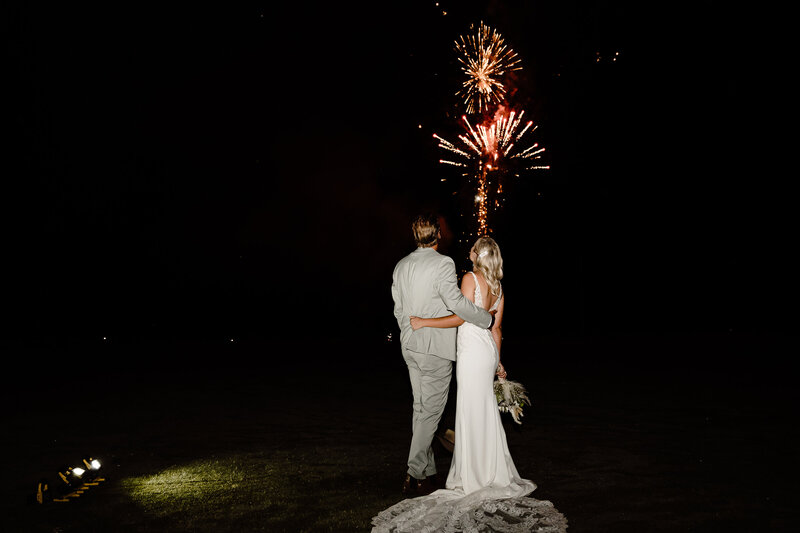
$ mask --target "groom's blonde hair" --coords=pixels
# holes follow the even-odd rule
[[[429,247],[433,246],[438,242],[440,231],[440,227],[438,217],[432,214],[420,214],[414,221],[412,225],[412,229],[415,241],[418,247]]]
[[[481,273],[486,281],[491,291],[495,296],[499,297],[501,289],[500,281],[503,277],[503,261],[498,244],[491,237],[486,236],[478,238],[473,247],[477,256],[473,266]]]

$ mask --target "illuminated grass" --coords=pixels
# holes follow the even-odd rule
[[[185,527],[200,519],[207,524],[210,516],[214,521],[227,520],[236,515],[243,518],[250,514],[262,515],[269,512],[269,522],[279,521],[282,516],[299,510],[301,495],[292,484],[282,483],[286,475],[286,468],[281,462],[254,455],[235,455],[224,459],[199,460],[186,465],[172,467],[154,474],[139,476],[122,480],[121,486],[129,495],[132,501],[141,507],[148,515],[162,518],[167,517]]]
[[[314,449],[297,455],[281,452],[273,454],[249,453],[194,461],[184,465],[175,465],[152,474],[126,478],[118,483],[122,491],[151,521],[161,522],[163,530],[190,530],[203,527],[221,531],[252,530],[285,531],[366,531],[375,509],[387,506],[399,498],[391,493],[376,495],[369,484],[358,481],[361,476],[349,473],[355,462],[350,449],[329,449],[323,450]],[[369,477],[367,470],[362,473],[365,479]]]

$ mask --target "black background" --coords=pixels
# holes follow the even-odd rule
[[[463,225],[451,185],[457,174],[441,164],[432,132],[454,139],[463,109],[455,94],[461,79],[452,42],[482,20],[500,31],[523,62],[513,81],[513,101],[540,125],[536,134],[552,170],[521,177],[508,192],[508,204],[492,224],[506,261],[507,336],[587,337],[610,334],[794,334],[796,315],[792,176],[781,165],[784,67],[768,37],[780,38],[780,13],[744,11],[715,2],[665,4],[594,2],[286,3],[239,6],[224,3],[171,7],[126,3],[98,6],[26,4],[6,8],[8,142],[3,184],[7,265],[5,340],[16,343],[129,342],[172,340],[322,339],[353,335],[379,339],[395,328],[389,289],[393,264],[412,249],[410,221],[419,210],[434,209],[446,215],[449,240],[443,247],[466,269],[465,253],[455,242]]]

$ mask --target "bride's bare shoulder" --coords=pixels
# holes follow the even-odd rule
[[[475,279],[472,272],[467,272],[462,278],[461,283],[462,287],[473,287],[474,289],[475,283]]]
[[[482,273],[473,271],[469,273],[469,276],[465,276],[466,279],[467,277],[471,279],[473,285],[474,285],[476,281],[482,286],[487,285],[486,279],[485,278]]]

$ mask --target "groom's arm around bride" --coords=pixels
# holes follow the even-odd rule
[[[459,287],[454,262],[450,257],[443,256],[444,259],[440,265],[439,280],[436,287],[438,293],[448,310],[466,322],[472,323],[485,329],[490,327],[492,322],[493,316],[487,311],[476,305],[465,296]]]
[[[392,293],[394,304],[394,315],[400,329],[401,346],[415,352],[433,355],[455,361],[456,328],[446,329],[425,328],[415,331],[410,326],[410,317],[436,318],[454,314],[464,320],[483,328],[490,328],[493,318],[492,314],[475,304],[462,293],[459,286],[453,259],[438,252],[438,238],[432,246],[421,246],[398,262],[393,274]]]

